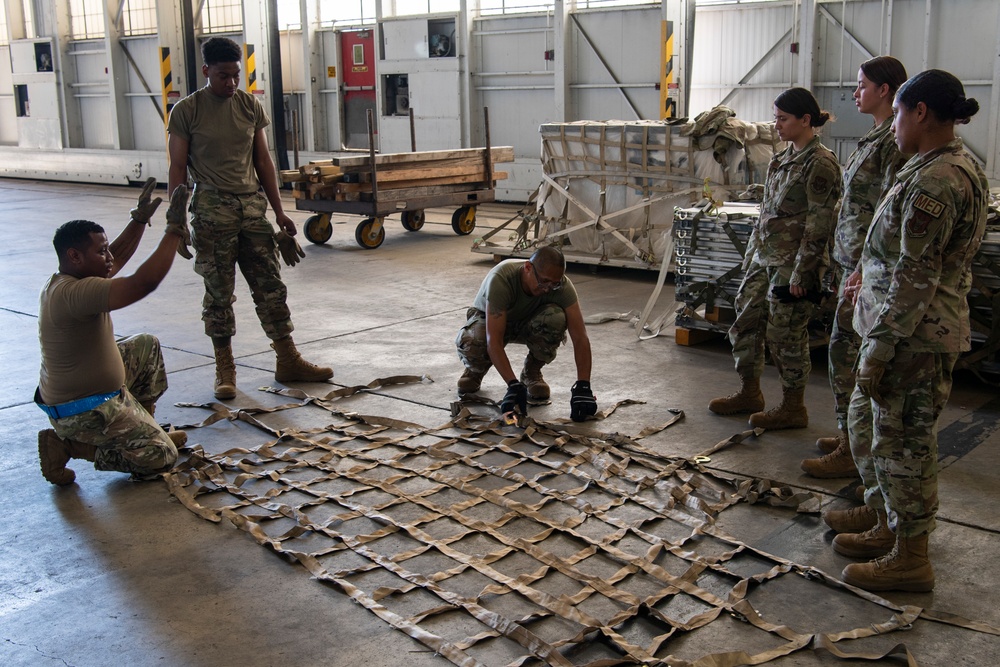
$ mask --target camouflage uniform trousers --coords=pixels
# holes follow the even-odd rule
[[[119,341],[118,345],[125,366],[126,384],[120,395],[89,411],[60,419],[49,419],[59,438],[76,440],[97,447],[94,465],[96,470],[129,472],[139,475],[151,474],[174,465],[178,455],[176,447],[164,431],[140,403],[153,404],[167,390],[167,379],[160,344],[156,337],[148,334],[139,334]]]
[[[779,372],[783,389],[790,390],[801,389],[806,386],[811,369],[808,331],[807,326],[814,308],[813,304],[805,299],[790,303],[782,303],[768,297],[769,287],[781,269],[774,267],[767,267],[751,262],[735,300],[736,317],[729,331],[737,373],[742,377],[759,377],[763,374],[765,342],[770,349],[772,359]]]
[[[889,527],[901,537],[914,537],[934,530],[938,503],[937,485],[938,463],[937,422],[951,392],[952,373],[958,354],[897,351],[894,359],[889,363],[879,389],[886,406],[879,406],[855,388],[849,410],[849,437],[853,457],[866,489],[865,502],[869,507],[887,510]]]
[[[833,391],[838,428],[842,431],[848,431],[848,412],[855,386],[856,376],[855,368],[862,338],[853,329],[854,306],[850,299],[844,296],[845,282],[854,269],[848,270],[838,265],[835,270],[840,274],[838,292],[838,298],[831,331],[828,349],[828,370],[831,387]]]
[[[508,321],[504,337],[504,345],[511,343],[518,343],[526,345],[531,355],[546,364],[554,361],[559,345],[566,340],[567,327],[565,311],[557,305],[547,304],[534,313],[530,318],[520,321]],[[492,365],[488,352],[486,334],[486,314],[475,308],[469,308],[467,312],[468,321],[459,331],[455,341],[460,359],[469,370],[478,373],[486,373]]]
[[[192,242],[196,253],[194,270],[204,279],[205,289],[202,317],[207,335],[214,338],[234,336],[236,329],[236,321],[233,309],[236,266],[238,265],[249,286],[263,330],[271,341],[286,337],[294,330],[287,301],[287,289],[281,278],[273,227],[266,218],[267,202],[262,194],[235,195],[197,187],[190,203]]]

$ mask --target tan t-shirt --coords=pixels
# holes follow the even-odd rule
[[[113,326],[109,311],[111,279],[94,277],[81,279],[61,274],[54,274],[41,291],[39,305],[39,338],[41,350],[40,390],[43,401],[49,405],[56,405],[92,395],[116,391],[126,383],[124,365],[114,337]]]
[[[231,99],[214,95],[207,86],[180,100],[172,109],[168,124],[168,133],[189,141],[188,168],[193,182],[211,185],[224,193],[247,194],[258,191],[259,185],[253,163],[253,139],[257,130],[267,126],[270,121],[260,102],[251,94],[239,89]]]

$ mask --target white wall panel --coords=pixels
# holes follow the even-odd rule
[[[165,122],[157,110],[163,108],[159,52],[159,43],[156,36],[137,39],[130,39],[123,42],[138,67],[139,73],[130,64],[126,74],[128,81],[126,89],[129,93],[133,132],[133,142],[136,149],[145,150],[166,150]],[[151,94],[147,93],[146,86],[150,88]]]
[[[789,44],[784,44],[765,60],[769,52],[794,25],[794,7],[784,3],[768,3],[760,5],[742,5],[730,7],[699,8],[696,13],[690,109],[692,117],[717,105],[735,89],[735,93],[726,103],[741,119],[749,121],[767,121],[773,117],[773,99],[778,93],[787,88],[792,80],[797,56],[791,53]],[[749,72],[759,63],[759,71],[748,77]],[[796,39],[794,30],[790,41]]]

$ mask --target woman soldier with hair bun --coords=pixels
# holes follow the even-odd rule
[[[893,130],[900,151],[915,154],[897,174],[897,182],[880,202],[863,248],[858,271],[848,279],[847,293],[856,294],[854,328],[862,338],[856,383],[849,410],[849,430],[852,453],[866,489],[865,504],[876,514],[876,524],[868,531],[836,535],[833,548],[844,556],[875,560],[847,565],[842,576],[845,582],[870,591],[897,590],[924,592],[934,588],[934,575],[928,555],[928,534],[936,528],[938,463],[937,422],[951,392],[953,368],[960,353],[971,348],[969,309],[966,297],[971,287],[971,265],[986,229],[988,181],[955,132],[955,125],[966,123],[980,108],[975,99],[966,99],[961,82],[949,72],[928,69],[905,82],[895,96]]]
[[[847,413],[855,382],[854,371],[860,340],[853,328],[853,302],[843,294],[846,280],[855,269],[878,202],[895,182],[896,174],[909,157],[898,151],[891,128],[893,117],[892,104],[897,90],[908,77],[903,64],[893,56],[877,56],[862,63],[858,72],[858,83],[853,96],[859,112],[873,116],[874,125],[861,140],[844,167],[844,190],[834,237],[831,268],[833,284],[838,287],[838,297],[828,348],[829,379],[833,390],[839,436],[820,438],[815,443],[826,456],[804,460],[800,467],[810,476],[822,478],[858,477],[848,440]],[[856,512],[827,514],[826,519],[835,521],[831,528],[839,532],[858,532],[874,525],[874,517]]]
[[[718,414],[752,413],[748,421],[756,428],[774,429],[805,428],[809,421],[803,398],[811,367],[807,327],[829,258],[829,246],[836,218],[836,208],[841,192],[841,169],[833,153],[821,144],[816,130],[832,117],[821,109],[811,92],[803,88],[791,88],[781,93],[774,101],[775,131],[790,146],[774,156],[769,165],[759,219],[753,229],[744,260],[745,275],[735,301],[736,317],[729,332],[741,388],[737,393],[710,401],[709,410]],[[760,382],[764,365],[765,338],[781,378],[783,397],[780,405],[766,412]]]

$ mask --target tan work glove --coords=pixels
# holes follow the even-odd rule
[[[187,186],[182,184],[176,187],[170,198],[170,203],[166,215],[167,224],[165,232],[175,234],[181,238],[177,248],[177,253],[186,259],[191,259],[192,255],[188,247],[191,242],[187,221],[187,213],[188,191]]]
[[[151,219],[153,215],[162,201],[162,198],[158,197],[155,200],[151,200],[151,195],[157,185],[157,181],[155,177],[150,177],[146,181],[137,202],[136,206],[130,210],[130,222],[145,224],[152,226]]]
[[[289,266],[292,267],[299,262],[305,257],[305,253],[294,237],[290,236],[283,230],[279,230],[275,235],[275,239],[280,253],[284,262]]]
[[[863,394],[880,405],[884,405],[884,400],[879,392],[879,388],[886,368],[886,363],[873,359],[866,355],[862,355],[860,359],[856,380],[857,387]]]

